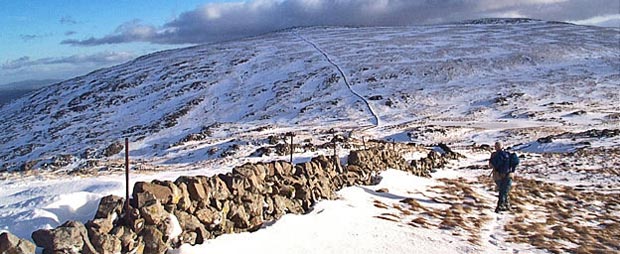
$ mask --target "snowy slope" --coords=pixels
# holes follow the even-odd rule
[[[7,230],[27,239],[36,228],[54,227],[71,218],[84,222],[92,216],[99,197],[110,194],[124,195],[123,176],[109,171],[122,166],[121,154],[105,157],[103,149],[124,137],[131,139],[132,181],[174,180],[181,175],[211,175],[229,171],[234,166],[249,162],[289,159],[279,155],[254,156],[255,150],[269,146],[269,136],[295,131],[297,144],[313,143],[318,151],[296,149],[295,162],[303,162],[316,155],[333,153],[321,144],[332,138],[329,129],[358,139],[378,139],[426,144],[449,143],[468,157],[434,174],[431,180],[392,170],[386,171],[380,186],[355,186],[339,191],[340,200],[323,201],[308,215],[288,215],[254,233],[225,235],[199,246],[183,246],[179,253],[241,252],[249,249],[261,253],[549,253],[529,244],[511,242],[507,226],[535,221],[547,215],[522,213],[499,215],[491,213],[495,192],[478,179],[488,174],[486,163],[489,153],[477,146],[501,140],[524,155],[519,176],[570,187],[585,193],[620,193],[620,136],[587,136],[591,129],[620,129],[620,30],[531,20],[488,20],[431,26],[369,28],[299,28],[241,40],[156,53],[47,87],[1,108],[0,170],[17,170],[28,161],[38,161],[35,168],[64,170],[54,171],[0,172],[0,231]],[[438,229],[439,221],[428,220],[436,226],[418,227],[409,224],[421,214],[403,214],[393,206],[405,198],[413,198],[429,209],[446,209],[446,204],[433,200],[443,195],[434,189],[451,185],[440,177],[466,183],[479,194],[478,216],[484,219],[473,244],[465,230]],[[608,211],[620,215],[620,206],[600,207],[605,201],[586,202],[597,216]],[[53,161],[71,154],[70,162],[55,166]],[[73,169],[94,168],[85,175],[73,174]],[[348,149],[340,146],[338,152],[344,162]],[[377,218],[387,213],[395,215],[394,221]],[[515,182],[515,191],[524,191],[523,182]],[[575,247],[564,240],[552,246]],[[389,206],[386,210],[375,206],[377,200]],[[407,159],[419,158],[421,154],[404,154]],[[389,193],[374,192],[380,188],[389,188]],[[529,204],[522,208],[545,209]],[[552,136],[552,142],[537,141]]]
[[[605,124],[606,115],[619,112],[619,108],[609,103],[620,99],[617,85],[620,81],[618,62],[620,58],[618,29],[591,27],[540,21],[520,20],[513,22],[492,21],[428,26],[371,28],[308,28],[289,30],[241,40],[154,53],[114,67],[104,69],[50,86],[0,109],[3,120],[0,124],[0,170],[18,170],[26,161],[40,162],[34,166],[46,168],[60,155],[71,155],[71,167],[85,166],[86,159],[102,159],[102,149],[124,137],[129,137],[132,142],[132,155],[156,164],[195,163],[213,159],[206,151],[214,147],[223,149],[233,144],[261,143],[247,134],[261,134],[267,129],[294,127],[298,129],[313,130],[317,128],[392,126],[400,124],[454,121],[459,122],[497,120],[528,119],[536,125],[577,124],[585,120],[600,119],[599,124]],[[189,147],[179,142],[190,134],[200,133],[207,125],[212,135]],[[589,111],[584,115],[570,115],[579,110]]]

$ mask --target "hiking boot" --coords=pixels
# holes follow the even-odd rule
[[[507,202],[503,205],[505,206],[505,210],[508,211],[512,211],[512,205],[511,207],[510,203]]]

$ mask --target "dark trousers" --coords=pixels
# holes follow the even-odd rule
[[[503,176],[500,180],[496,181],[496,185],[498,186],[499,192],[498,203],[498,207],[503,206],[508,204],[508,195],[511,188],[512,183],[512,179],[507,176]]]

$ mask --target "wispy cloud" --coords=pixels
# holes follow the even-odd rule
[[[67,31],[63,34],[66,36],[69,36],[77,34],[77,32],[73,31]]]
[[[451,0],[439,1],[417,0],[251,0],[253,1],[237,2],[211,3],[181,14],[173,20],[161,26],[156,26],[135,20],[120,25],[114,32],[102,37],[93,37],[80,40],[65,40],[60,43],[77,46],[91,46],[132,42],[148,42],[158,44],[202,43],[244,37],[295,26],[334,25],[355,26],[386,26],[437,23],[489,17],[524,17],[558,21],[587,19],[592,17],[617,13],[620,6],[620,1],[614,0],[525,0],[521,1],[505,0]]]
[[[60,43],[64,44],[86,46],[93,46],[107,44],[114,44],[128,42],[145,41],[152,42],[156,36],[160,36],[157,30],[154,26],[146,25],[141,23],[140,20],[133,20],[123,24],[116,28],[115,32],[109,35],[105,36],[101,38],[96,38],[92,37],[87,39],[81,40],[70,39],[68,40],[64,40]]]
[[[50,33],[46,34],[20,34],[19,36],[22,41],[26,42],[31,41],[33,40],[42,38],[52,36],[52,34]]]
[[[28,56],[24,56],[10,61],[8,61],[1,65],[1,69],[6,70],[14,70],[41,65],[49,66],[50,65],[72,65],[95,64],[99,65],[106,64],[110,64],[123,62],[131,59],[135,56],[128,52],[101,52],[96,54],[86,55],[75,55],[64,57],[52,57],[36,59],[32,59]]]
[[[78,24],[78,22],[72,17],[67,15],[60,18],[59,22],[64,25],[71,25]]]

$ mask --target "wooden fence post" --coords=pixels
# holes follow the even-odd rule
[[[130,218],[129,199],[129,142],[128,138],[125,138],[125,180],[126,184],[125,215],[125,219],[128,226],[132,225],[131,224]]]
[[[294,133],[290,132],[289,132],[285,134],[285,136],[290,137],[290,164],[293,165],[293,158],[294,148],[293,139],[295,135]]]

